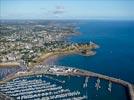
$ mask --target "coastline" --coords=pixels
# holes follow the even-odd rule
[[[29,62],[28,67],[30,68],[39,64],[41,64],[46,60],[51,57],[55,56],[66,55],[73,54],[77,54],[83,56],[92,56],[96,54],[96,52],[91,50],[94,49],[98,48],[100,47],[96,44],[89,45],[85,44],[80,44],[82,45],[72,46],[71,46],[64,48],[61,49],[61,48],[54,51],[46,52],[48,53],[42,52],[41,56],[40,56],[35,59],[34,58],[34,62]],[[20,66],[20,63],[16,62],[8,62],[4,63],[0,63],[0,68],[5,67],[16,67]],[[84,50],[86,50],[86,53],[83,53]]]
[[[71,51],[66,51],[62,52],[58,51],[46,53],[43,53],[40,57],[35,60],[38,62],[30,64],[29,67],[31,67],[41,64],[46,60],[51,57],[55,56],[66,55],[72,54],[76,54],[79,53],[73,50]]]
[[[31,63],[30,62],[29,67],[31,67],[41,64],[46,60],[51,57],[55,56],[66,55],[75,54],[83,56],[92,56],[96,54],[96,52],[91,50],[94,49],[95,49],[99,47],[99,46],[95,44],[92,46],[87,46],[83,45],[73,48],[75,47],[68,49],[69,48],[61,49],[57,50],[57,51],[45,53],[41,53],[43,54],[35,60],[37,62],[35,63]],[[87,55],[86,53],[84,54],[80,51],[84,51],[82,50],[88,50],[88,51]]]

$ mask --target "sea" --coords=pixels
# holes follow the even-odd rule
[[[84,69],[98,73],[122,79],[131,83],[134,84],[134,21],[105,21],[99,20],[95,21],[87,20],[82,20],[84,21],[79,21],[76,25],[80,34],[78,35],[69,36],[68,41],[79,43],[82,42],[88,42],[92,41],[100,46],[100,48],[95,50],[97,52],[96,55],[92,56],[84,56],[73,54],[69,55],[57,56],[49,59],[47,63],[49,64],[53,64],[65,66],[75,67]],[[105,87],[100,91],[102,92],[97,92],[92,88],[88,88],[88,95],[91,96],[90,100],[128,100],[127,96],[126,89],[122,87],[119,88],[121,89],[115,87],[114,85],[114,89],[110,95],[105,91],[106,85],[103,81],[101,87]],[[72,82],[72,87],[73,87],[77,84],[76,80],[73,84]],[[92,92],[96,94],[96,96],[92,94]],[[100,93],[99,97],[98,95],[97,97],[97,93]],[[93,84],[92,81],[91,84]]]
[[[119,78],[132,83],[134,84],[134,21],[119,21],[111,20],[113,21],[101,20],[94,21],[88,20],[82,20],[78,21],[73,21],[76,22],[77,22],[76,27],[78,27],[78,31],[81,33],[78,35],[69,36],[68,41],[79,43],[80,42],[89,42],[91,41],[99,45],[100,47],[99,49],[95,50],[97,52],[96,55],[92,56],[83,56],[74,54],[61,56],[50,58],[51,60],[48,61],[49,64],[53,64],[67,66],[80,68],[95,72],[106,75],[111,76],[117,78]]]

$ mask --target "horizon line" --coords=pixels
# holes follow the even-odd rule
[[[41,18],[37,19],[21,19],[15,18],[17,19],[0,19],[1,20],[105,20],[118,21],[134,21],[134,19],[118,19],[104,18],[97,18],[93,19],[95,18],[92,19],[88,18],[90,19],[86,18],[88,19],[83,18],[79,18],[73,19],[75,18],[70,19],[72,18],[64,19],[39,19]]]

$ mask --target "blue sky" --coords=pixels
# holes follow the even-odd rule
[[[121,19],[121,20],[125,19],[130,20],[134,20],[134,0],[0,0],[0,19]]]

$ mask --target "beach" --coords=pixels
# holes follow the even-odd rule
[[[3,67],[16,67],[20,66],[20,63],[16,62],[7,62],[3,63],[0,63],[0,68]]]

